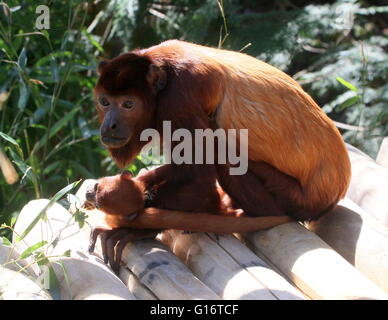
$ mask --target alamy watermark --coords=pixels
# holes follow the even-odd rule
[[[50,29],[50,11],[48,6],[44,5],[40,5],[36,7],[35,13],[40,15],[36,18],[35,25],[35,26],[38,30],[49,29]]]
[[[187,129],[182,128],[172,131],[171,126],[171,121],[163,121],[162,137],[156,129],[147,129],[142,132],[140,136],[140,141],[145,141],[149,142],[142,150],[141,154],[152,155],[148,158],[144,158],[143,162],[148,165],[161,164],[155,163],[155,159],[161,159],[161,153],[160,147],[163,138],[163,149],[164,163],[167,164],[230,164],[229,171],[231,175],[242,175],[246,173],[248,169],[248,129],[229,129],[227,130],[219,128],[215,130],[209,129],[195,129],[193,134]]]

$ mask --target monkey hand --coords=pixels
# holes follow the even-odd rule
[[[144,230],[136,230],[128,228],[118,228],[112,229],[104,227],[97,227],[93,228],[90,236],[89,248],[89,252],[92,253],[94,252],[96,242],[98,235],[100,235],[103,259],[105,264],[109,264],[112,269],[115,273],[119,272],[122,253],[126,245],[130,242],[149,238],[153,238],[157,235],[158,231]]]

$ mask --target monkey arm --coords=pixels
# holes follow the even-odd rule
[[[241,233],[257,231],[273,227],[277,225],[293,221],[293,219],[287,216],[244,217],[231,216],[225,215],[217,215],[206,213],[192,213],[154,208],[146,208],[143,213],[139,214],[134,220],[128,221],[125,217],[117,216],[116,226],[138,229],[172,229],[196,232],[232,233]]]
[[[125,246],[129,242],[149,238],[154,238],[159,231],[165,229],[172,229],[196,232],[233,233],[240,233],[251,232],[270,228],[293,220],[287,216],[244,217],[216,215],[205,213],[191,213],[166,210],[154,208],[147,208],[144,212],[138,215],[138,217],[131,221],[121,216],[111,216],[110,220],[114,220],[114,229],[106,228],[93,228],[90,239],[89,252],[93,252],[98,235],[101,235],[102,250],[104,262],[109,264],[115,272],[119,271],[122,252]]]
[[[147,171],[144,172],[138,175],[135,179],[142,183],[143,184],[145,189],[147,190],[152,186],[168,179],[173,173],[174,169],[172,164],[167,164],[158,167],[154,169]]]
[[[215,215],[207,213],[192,213],[166,210],[155,208],[148,208],[133,220],[129,220],[124,216],[116,216],[110,215],[107,221],[111,228],[99,227],[93,229],[90,237],[89,252],[93,252],[98,235],[101,236],[102,251],[105,264],[109,262],[109,264],[115,272],[119,271],[122,252],[125,246],[129,242],[149,238],[154,238],[159,231],[165,229],[172,229],[196,232],[233,233],[240,233],[251,232],[270,228],[285,223],[292,221],[292,218],[285,216],[247,217],[242,217],[226,215]]]

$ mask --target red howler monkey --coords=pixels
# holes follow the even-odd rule
[[[149,172],[151,185],[167,178],[165,186],[167,201],[171,198],[171,190],[186,188],[194,192],[199,185],[204,188],[206,180],[213,181],[217,176],[221,186],[248,215],[290,215],[299,220],[316,218],[333,206],[344,196],[350,180],[350,164],[343,140],[333,123],[302,88],[290,77],[281,71],[246,54],[206,47],[178,40],[170,40],[153,47],[123,54],[111,60],[102,62],[99,67],[100,76],[95,91],[97,109],[101,122],[101,139],[118,165],[122,167],[130,163],[146,143],[139,140],[142,129],[155,128],[161,131],[163,120],[171,121],[172,129],[185,128],[192,132],[196,129],[211,128],[209,117],[213,118],[217,127],[225,129],[248,129],[248,143],[249,170],[244,176],[229,176],[228,165],[202,165],[194,164],[172,165],[166,175]]]
[[[175,207],[187,212],[167,210],[156,207],[150,208],[145,206],[145,191],[146,176],[142,175],[132,178],[131,172],[125,171],[118,175],[100,178],[95,184],[89,186],[85,194],[86,198],[85,208],[96,208],[105,213],[105,221],[109,228],[97,227],[92,231],[89,251],[93,251],[97,237],[101,233],[120,228],[143,229],[173,229],[197,232],[234,233],[242,233],[256,231],[272,227],[292,220],[289,216],[267,217],[244,217],[242,211],[231,207],[231,203],[229,198],[220,187],[214,184],[213,188],[214,192],[211,198],[201,202],[196,206],[192,203],[193,199],[186,196],[174,196]],[[110,241],[102,238],[103,254],[105,262],[109,262],[114,270],[118,270],[121,258],[122,250],[127,242],[131,240],[137,240],[141,238],[155,236],[156,232],[149,231],[139,232],[134,231],[129,233],[125,229],[123,234]],[[154,185],[153,190],[153,205],[162,206],[158,192],[159,185]],[[156,168],[155,172],[167,169],[168,165]]]
[[[118,165],[123,167],[132,161],[146,143],[139,140],[143,129],[154,128],[162,134],[163,121],[171,121],[171,130],[185,128],[194,134],[195,129],[219,128],[226,129],[248,129],[248,152],[249,164],[247,173],[243,175],[229,175],[230,164],[173,164],[164,172],[156,173],[152,170],[147,173],[146,190],[162,181],[159,191],[163,208],[170,209],[174,204],[174,194],[189,194],[193,199],[211,197],[216,179],[238,207],[251,216],[287,215],[299,220],[316,219],[329,210],[345,195],[350,179],[350,163],[343,140],[333,123],[302,88],[290,77],[281,71],[259,60],[242,53],[206,47],[178,40],[170,40],[156,46],[123,54],[111,60],[102,62],[99,66],[99,79],[95,89],[96,105],[101,122],[101,139]]]

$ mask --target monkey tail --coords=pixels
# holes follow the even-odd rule
[[[215,215],[208,213],[193,213],[176,211],[153,208],[146,208],[144,212],[138,215],[138,217],[131,221],[122,221],[119,225],[139,229],[172,229],[199,232],[226,233],[224,234],[251,232],[271,228],[294,220],[290,217],[286,216],[274,216],[256,217]]]

